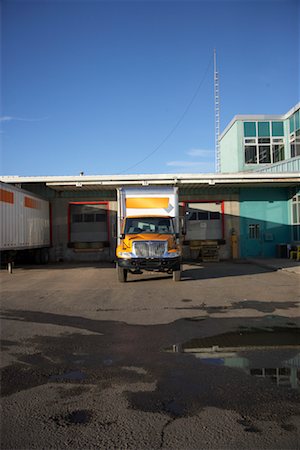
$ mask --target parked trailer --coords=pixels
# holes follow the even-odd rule
[[[0,182],[0,219],[1,223],[0,234],[0,250],[2,263],[8,263],[10,270],[12,266],[12,262],[21,256],[33,259],[37,263],[46,264],[49,259],[49,254],[48,249],[50,245],[50,209],[49,202],[29,192],[11,185]]]
[[[118,281],[126,282],[128,272],[134,274],[141,274],[144,270],[162,272],[173,274],[173,281],[180,281],[181,275],[181,250],[179,240],[179,217],[178,188],[163,187],[159,188],[118,188],[118,244],[116,252]]]

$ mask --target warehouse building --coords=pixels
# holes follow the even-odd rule
[[[283,115],[239,115],[234,117],[220,136],[220,164],[222,173],[232,172],[281,173],[300,174],[300,102]],[[273,243],[277,245],[296,246],[300,244],[300,194],[298,185],[293,189],[273,185],[270,190],[260,189],[249,189],[240,191],[240,257],[258,256],[271,257],[276,254]]]
[[[51,203],[51,243],[50,256],[52,261],[114,261],[117,236],[117,188],[127,186],[177,186],[179,191],[180,211],[183,235],[182,240],[184,257],[194,259],[265,258],[288,255],[288,249],[300,244],[300,183],[299,104],[283,116],[236,116],[225,129],[220,139],[221,173],[213,174],[180,174],[97,176],[24,177],[12,176],[1,176],[0,181],[14,184],[37,194]]]
[[[51,261],[113,260],[116,246],[117,201],[116,188],[123,186],[179,186],[180,212],[186,233],[183,237],[183,247],[185,258],[202,258],[203,245],[218,249],[218,254],[214,258],[227,259],[233,256],[242,258],[257,257],[275,257],[279,245],[294,245],[293,235],[292,212],[295,205],[292,201],[296,195],[296,205],[299,210],[299,198],[296,194],[299,188],[299,174],[286,173],[258,173],[251,172],[234,174],[141,175],[107,176],[49,177],[1,177],[1,181],[14,184],[37,194],[50,201],[51,209],[51,238],[52,242]],[[238,243],[238,255],[232,255],[232,236],[236,236]]]

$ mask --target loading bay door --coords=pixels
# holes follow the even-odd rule
[[[223,238],[222,215],[222,202],[204,202],[194,203],[185,203],[186,221],[186,240],[217,240]]]

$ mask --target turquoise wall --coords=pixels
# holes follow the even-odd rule
[[[240,167],[241,163],[240,161],[241,155],[240,149],[242,141],[241,142],[240,129],[239,122],[235,122],[223,137],[220,141],[220,161],[221,173],[231,173],[240,171]]]
[[[276,246],[279,244],[286,244],[291,242],[290,212],[289,209],[289,190],[285,188],[246,188],[240,190],[240,256],[243,258],[249,258],[253,257],[260,258],[269,258],[276,257]],[[258,225],[258,236],[252,239],[249,234],[249,225]]]

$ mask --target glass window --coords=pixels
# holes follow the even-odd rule
[[[261,144],[269,144],[270,142],[270,138],[258,138],[258,143]]]
[[[256,123],[254,122],[244,122],[244,136],[247,137],[256,137]]]
[[[83,221],[86,222],[94,222],[94,214],[84,214],[83,217],[84,215]]]
[[[300,139],[294,139],[290,142],[291,152],[291,157],[293,157],[300,156]]]
[[[101,213],[103,214],[95,214],[95,221],[98,222],[106,222],[107,218],[105,213]]]
[[[268,145],[260,145],[259,148],[259,163],[263,163],[262,164],[266,163],[270,163],[271,161],[270,146]]]
[[[125,225],[125,231],[124,229],[125,234],[155,233],[164,234],[170,234],[174,233],[173,222],[168,218],[164,218],[162,219],[158,217],[144,217],[143,219],[135,218],[127,218]]]
[[[246,145],[245,148],[245,163],[248,164],[256,164],[257,162],[257,155],[256,146],[252,145]]]
[[[210,212],[210,220],[220,220],[220,213],[218,212]]]
[[[81,214],[73,214],[72,217],[72,222],[75,223],[79,223],[83,221],[83,215]]]
[[[198,220],[208,220],[208,212],[206,211],[199,211],[198,214]]]
[[[284,159],[284,144],[273,144],[272,148],[273,162],[273,163],[277,162],[285,160]]]
[[[258,136],[263,137],[271,136],[270,135],[270,126],[269,122],[258,122]]]
[[[193,220],[191,221],[197,220],[197,213],[195,212],[193,212],[189,214],[188,219],[189,220]]]
[[[293,116],[289,118],[290,132],[291,133],[293,133],[295,129],[294,124],[294,116]]]
[[[259,224],[249,224],[248,230],[249,234],[249,239],[259,239],[260,232],[260,228]]]
[[[280,121],[276,122],[272,122],[272,136],[283,136],[284,134],[283,123],[282,121],[278,122]]]
[[[300,129],[300,110],[298,110],[295,114],[295,128],[296,130]]]

